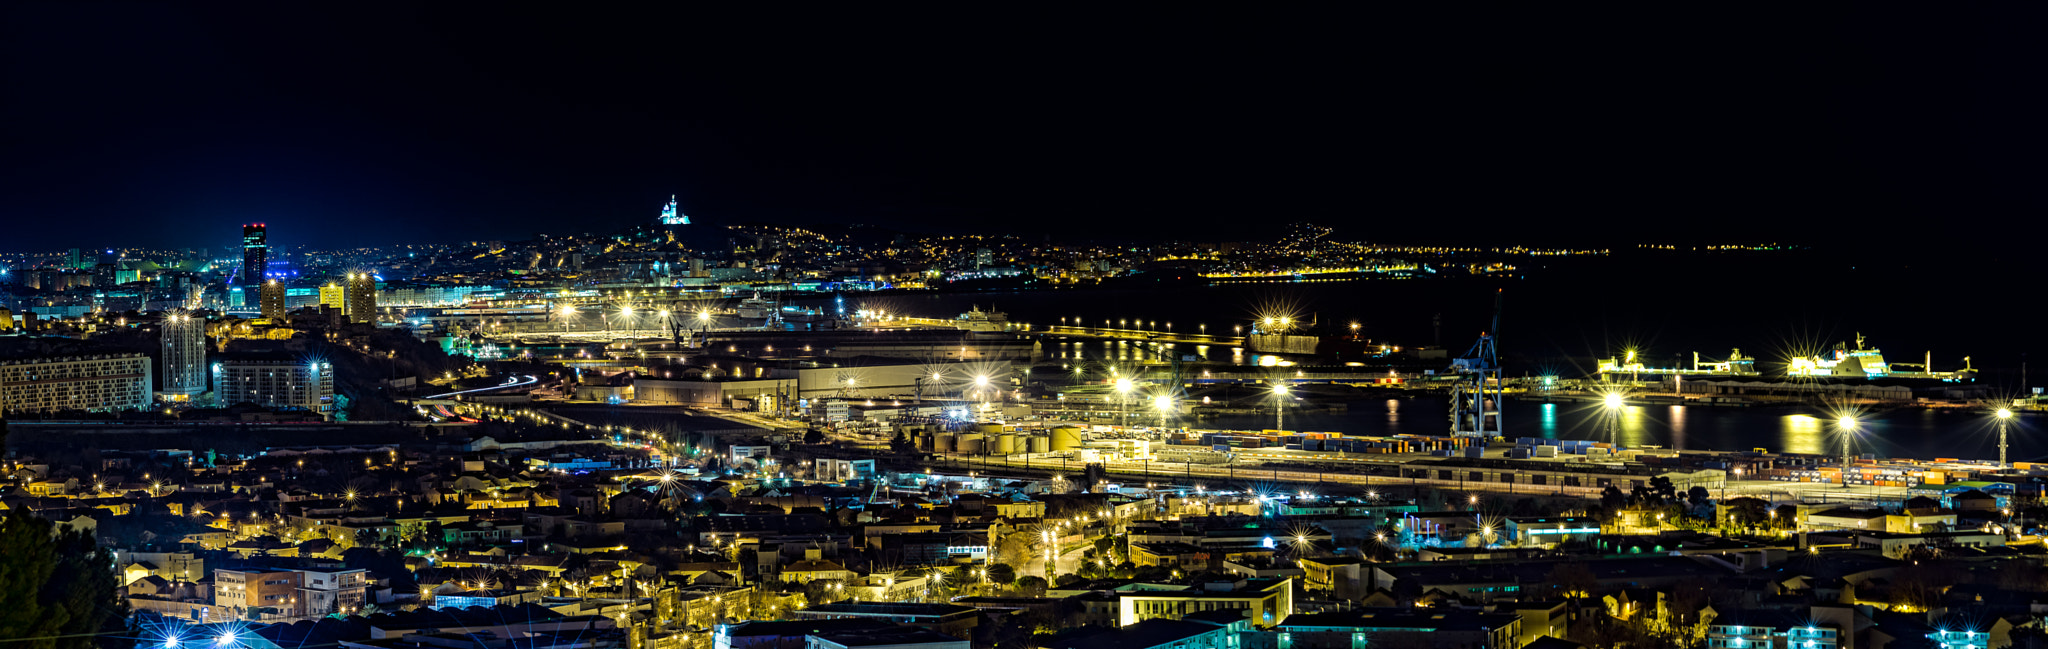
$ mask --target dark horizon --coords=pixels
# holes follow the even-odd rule
[[[1115,14],[1000,16],[810,12],[801,17],[475,12],[429,6],[335,15],[297,7],[57,6],[8,7],[7,175],[0,191],[10,253],[115,246],[175,248],[230,245],[243,222],[267,221],[279,247],[434,243],[606,231],[650,221],[672,193],[699,225],[862,223],[914,232],[1052,234],[1061,239],[1234,241],[1267,237],[1296,220],[1333,226],[1344,239],[1424,244],[1619,247],[1639,243],[1784,242],[1848,248],[1883,244],[1944,257],[2018,250],[2010,233],[2039,214],[2040,92],[2026,86],[2030,20],[1974,7],[1943,16],[1881,11],[1715,16],[1554,12],[1529,8],[1478,15]]]

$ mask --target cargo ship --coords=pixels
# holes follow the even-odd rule
[[[1847,342],[1839,343],[1830,354],[1791,358],[1788,364],[1787,374],[1793,377],[1882,379],[1886,378],[1938,380],[1949,382],[1973,382],[1977,375],[1977,370],[1970,366],[1970,357],[1963,357],[1964,368],[1952,371],[1935,371],[1932,367],[1932,352],[1927,352],[1922,363],[1888,362],[1880,350],[1867,346],[1865,337],[1857,332],[1853,349]],[[1896,369],[1902,367],[1917,368],[1917,371]]]
[[[1634,350],[1625,351],[1624,356],[1619,359],[1611,357],[1597,361],[1597,374],[1657,375],[1704,375],[1727,376],[1758,376],[1755,359],[1744,355],[1739,348],[1734,348],[1726,359],[1719,361],[1702,361],[1698,352],[1693,352],[1690,369],[1677,367],[1663,368],[1646,366]]]
[[[955,319],[956,325],[961,329],[972,331],[998,332],[1009,330],[1009,323],[1006,313],[994,311],[984,311],[975,306],[970,306],[970,311],[959,315]]]
[[[750,297],[742,300],[735,309],[735,316],[742,320],[760,320],[763,325],[772,327],[782,323],[806,324],[824,322],[835,318],[819,309],[780,304],[778,300],[764,297],[757,291]]]

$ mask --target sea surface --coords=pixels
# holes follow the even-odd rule
[[[1343,331],[1356,322],[1363,335],[1393,345],[1442,347],[1459,356],[1485,331],[1496,333],[1505,373],[1511,376],[1588,374],[1597,360],[1633,349],[1652,367],[1688,367],[1696,351],[1703,360],[1718,360],[1736,348],[1757,359],[1764,374],[1782,374],[1786,359],[1853,343],[1859,332],[1892,361],[1918,363],[1931,352],[1935,370],[1960,369],[1966,356],[1996,397],[2018,396],[2025,386],[2048,384],[2048,368],[2027,368],[2028,354],[2039,346],[2034,301],[1984,269],[1946,265],[1915,266],[1909,256],[1851,253],[1785,252],[1735,255],[1628,253],[1598,258],[1531,258],[1510,276],[1128,288],[945,292],[841,296],[848,308],[874,308],[921,317],[951,318],[973,307],[1004,312],[1012,321],[1043,325],[1145,322],[1148,328],[1228,334],[1268,314],[1286,314]],[[1833,415],[1811,407],[1709,408],[1694,406],[1629,406],[1613,432],[1589,405],[1511,402],[1505,424],[1510,437],[1610,438],[1624,445],[1698,449],[1839,453]],[[1853,449],[1878,456],[1996,458],[1995,429],[1982,413],[1911,408],[1867,413]],[[1343,414],[1289,415],[1286,429],[1370,434],[1441,434],[1448,429],[1447,407],[1441,397],[1360,400]],[[2034,419],[2025,417],[2010,431],[2013,461],[2048,460],[2048,445]],[[1048,362],[1130,359],[1129,353],[1097,343],[1080,347],[1047,347]],[[1271,429],[1271,416],[1227,418],[1197,423],[1204,428]],[[1205,352],[1206,359],[1257,364],[1257,356],[1230,360],[1221,346]],[[837,304],[829,297],[796,302],[830,308]]]
[[[1661,405],[1624,407],[1619,416],[1610,418],[1601,407],[1590,403],[1545,403],[1509,401],[1502,420],[1508,437],[1609,440],[1623,446],[1732,451],[1762,448],[1775,452],[1840,455],[1842,439],[1833,415],[1818,408],[1794,406],[1739,408]],[[1908,458],[1997,459],[1997,430],[1991,419],[1978,412],[1913,408],[1861,413],[1851,449],[1856,455]],[[1448,401],[1441,396],[1392,396],[1350,402],[1346,413],[1287,413],[1282,420],[1287,430],[1330,432],[1364,435],[1443,435],[1449,429]],[[2048,461],[2048,437],[2043,437],[2044,418],[2022,416],[2007,425],[2010,461]],[[1275,427],[1273,415],[1223,416],[1192,423],[1197,429],[1260,430]]]

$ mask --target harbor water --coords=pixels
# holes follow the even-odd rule
[[[1667,405],[1626,405],[1612,423],[1601,406],[1591,403],[1546,403],[1510,401],[1504,411],[1506,436],[1611,441],[1626,447],[1654,446],[1682,450],[1743,451],[1762,448],[1775,452],[1839,455],[1842,440],[1832,416],[1815,408],[1794,406],[1737,408]],[[1854,454],[1919,459],[1948,458],[1992,460],[1997,458],[1997,428],[1982,412],[1912,408],[1864,413],[1851,447]],[[1440,396],[1389,397],[1351,401],[1348,411],[1331,413],[1288,412],[1283,421],[1288,430],[1371,435],[1444,435],[1448,429],[1448,402]],[[2011,461],[2048,461],[2048,441],[2037,418],[2019,417],[2007,426]],[[1237,430],[1273,429],[1273,415],[1225,415],[1193,424],[1198,427]]]

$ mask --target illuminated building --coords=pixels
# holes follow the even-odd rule
[[[376,277],[368,272],[352,272],[347,275],[344,293],[346,302],[344,312],[350,321],[361,323],[375,323],[377,303],[376,296]]]
[[[262,317],[271,319],[275,321],[281,321],[285,318],[286,308],[286,287],[281,283],[275,280],[268,280],[261,284],[259,305]]]
[[[662,209],[659,219],[662,224],[672,229],[676,226],[689,224],[688,217],[679,211],[674,195],[672,195],[671,199]]]
[[[217,569],[214,574],[216,605],[226,608],[244,619],[260,619],[267,609],[268,615],[288,619],[302,615],[301,601],[298,595],[303,579],[299,572],[287,570],[276,571]]]
[[[346,308],[345,295],[346,291],[344,286],[334,281],[330,281],[319,288],[319,304],[345,310]]]
[[[0,413],[34,413],[70,410],[98,412],[145,408],[151,406],[153,380],[150,359],[145,355],[134,353],[0,361]]]
[[[323,412],[332,409],[334,398],[334,381],[331,363],[290,359],[251,359],[221,360],[212,365],[219,400],[226,404],[251,403],[267,407],[294,407]]]
[[[368,588],[367,570],[361,569],[297,569],[302,584],[297,597],[305,615],[349,614],[360,611],[365,601]]]
[[[205,352],[205,319],[186,314],[175,313],[166,317],[161,327],[163,379],[159,386],[159,394],[165,401],[186,401],[206,391],[208,386]]]
[[[1157,618],[1178,619],[1192,613],[1215,610],[1248,610],[1247,616],[1254,627],[1268,628],[1286,621],[1293,612],[1292,577],[1247,579],[1239,582],[1222,582],[1219,589],[1208,585],[1181,590],[1120,591],[1113,594],[1117,597],[1117,626],[1130,626],[1144,620]]]
[[[241,282],[245,286],[262,284],[268,261],[267,230],[265,223],[243,225],[243,260]]]
[[[1734,610],[1714,619],[1707,629],[1707,646],[1716,649],[1768,649],[1772,647],[1788,647],[1796,649],[1835,649],[1842,646],[1845,634],[1839,633],[1841,623],[1850,621],[1854,617],[1836,607],[1814,606],[1807,611],[1751,610]]]

